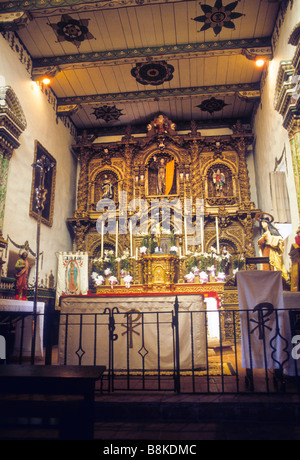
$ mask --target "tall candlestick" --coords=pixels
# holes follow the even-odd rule
[[[219,239],[219,234],[218,221],[218,217],[216,217],[216,237],[217,249],[217,253],[220,254]]]
[[[116,245],[115,256],[117,259],[118,255],[118,221],[116,221]]]

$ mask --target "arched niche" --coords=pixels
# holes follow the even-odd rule
[[[178,171],[177,163],[173,154],[169,152],[165,151],[157,151],[150,156],[146,165],[146,188],[148,196],[157,196],[176,195],[178,192],[178,188],[177,169]],[[171,182],[173,183],[168,184],[168,175],[172,174]]]
[[[96,206],[99,200],[104,199],[110,199],[117,203],[118,201],[119,185],[122,179],[121,172],[116,169],[116,168],[110,166],[98,168],[94,171],[89,184],[90,207],[92,210],[96,210]]]
[[[220,161],[216,161],[207,168],[205,175],[205,196],[208,198],[231,198],[237,196],[237,190],[235,176],[236,178],[235,172],[229,164]]]

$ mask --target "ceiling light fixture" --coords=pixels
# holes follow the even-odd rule
[[[262,58],[257,58],[255,62],[257,67],[263,67],[265,63],[265,60]]]
[[[51,79],[49,77],[45,76],[46,77],[43,77],[41,81],[42,81],[43,84],[48,86],[51,82]]]

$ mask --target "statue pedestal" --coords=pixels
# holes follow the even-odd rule
[[[164,254],[155,254],[151,255],[146,255],[142,257],[141,261],[142,267],[143,285],[148,289],[154,291],[171,291],[174,289],[174,285],[177,281],[178,275],[178,257],[174,255]]]

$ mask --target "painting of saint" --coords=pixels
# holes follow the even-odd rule
[[[78,265],[76,261],[75,260],[71,260],[68,265],[67,267],[66,280],[66,293],[69,294],[74,295],[78,295],[80,292],[80,273]]]

